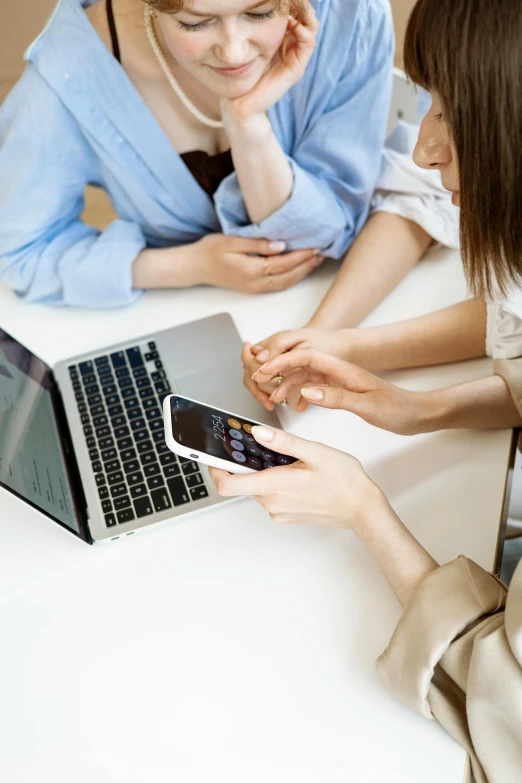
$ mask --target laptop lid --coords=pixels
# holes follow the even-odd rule
[[[35,508],[83,540],[92,543],[87,523],[86,506],[74,453],[60,395],[51,368],[0,328],[0,486]]]

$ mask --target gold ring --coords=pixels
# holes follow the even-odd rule
[[[283,376],[280,374],[278,374],[271,379],[271,383],[274,385],[279,385],[281,384],[283,380]]]

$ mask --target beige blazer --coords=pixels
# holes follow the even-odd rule
[[[388,647],[377,661],[378,671],[387,689],[397,698],[427,718],[435,718],[469,753],[466,780],[472,782],[471,772],[477,783],[522,783],[522,561],[518,566],[509,589],[499,580],[463,556],[428,574],[406,607]]]

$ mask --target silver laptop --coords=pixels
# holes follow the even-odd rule
[[[59,362],[52,369],[9,335],[0,329],[0,486],[89,543],[115,541],[156,524],[226,502],[218,496],[204,466],[175,456],[165,445],[161,404],[166,395],[175,392],[278,427],[277,418],[257,403],[243,386],[240,356],[242,342],[230,315],[221,314]]]

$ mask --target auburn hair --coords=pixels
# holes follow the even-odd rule
[[[189,9],[193,0],[143,0],[156,10],[166,13],[176,13],[184,9]],[[274,0],[274,4],[275,10],[279,13],[289,13],[292,9],[300,13],[308,0]]]
[[[497,290],[505,296],[514,285],[520,285],[522,273],[522,2],[518,0],[418,0],[409,19],[404,46],[405,70],[410,80],[439,95],[457,154],[460,176],[461,219],[460,226],[462,260],[469,288],[473,294],[492,297]]]

